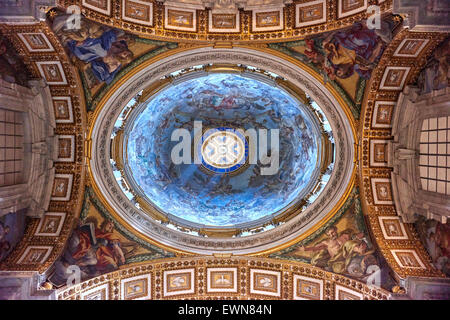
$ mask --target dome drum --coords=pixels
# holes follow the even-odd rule
[[[103,201],[130,227],[136,230],[145,238],[178,250],[207,254],[220,252],[225,253],[232,249],[240,254],[264,251],[281,245],[301,236],[307,230],[327,216],[348,194],[354,172],[353,163],[353,147],[346,151],[346,146],[353,145],[353,132],[348,124],[347,113],[340,106],[334,95],[309,73],[297,66],[258,51],[243,48],[231,51],[225,49],[215,49],[213,55],[201,48],[168,57],[145,67],[125,80],[120,88],[104,99],[104,103],[95,116],[94,133],[93,148],[100,150],[101,156],[95,156],[90,162],[96,188],[104,195]],[[210,76],[223,77],[247,77],[266,86],[270,83],[270,89],[277,90],[297,104],[311,103],[301,110],[311,121],[314,134],[316,163],[313,167],[314,174],[308,178],[303,189],[279,209],[246,221],[217,224],[191,220],[164,210],[147,197],[141,185],[130,180],[134,170],[130,170],[130,124],[135,123],[141,114],[139,110],[174,87],[204,78],[214,79]],[[236,103],[231,100],[214,110],[223,116],[237,114],[235,108]],[[219,120],[205,124],[206,128],[221,127]],[[226,127],[231,122],[222,120],[222,126]],[[161,158],[154,158],[155,162],[164,163]],[[215,97],[212,101],[212,109],[221,104],[214,104]],[[112,140],[112,144],[103,144],[107,140]],[[317,183],[323,177],[327,177],[323,182]],[[280,133],[280,142],[284,137]],[[323,129],[325,125],[329,131]],[[122,165],[120,157],[124,160]]]

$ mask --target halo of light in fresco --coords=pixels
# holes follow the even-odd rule
[[[207,130],[202,136],[197,149],[198,155],[201,160],[204,167],[209,170],[216,173],[230,173],[237,170],[243,166],[248,158],[248,143],[243,134],[232,128],[221,127]]]
[[[303,198],[312,188],[311,180],[316,177],[319,165],[320,135],[314,119],[302,104],[278,87],[259,80],[241,75],[215,73],[183,81],[166,88],[151,98],[131,122],[127,122],[125,133],[127,178],[142,191],[144,197],[160,211],[193,223],[210,226],[233,226],[248,223],[280,212]],[[195,121],[202,121],[203,127],[211,128],[228,127],[243,129],[279,129],[279,169],[275,175],[261,175],[261,162],[250,164],[235,175],[225,174],[209,174],[196,163],[175,165],[171,160],[171,150],[180,141],[171,141],[171,135],[174,129],[185,128],[191,132],[192,144],[194,143],[193,125]],[[270,151],[270,137],[268,143]]]

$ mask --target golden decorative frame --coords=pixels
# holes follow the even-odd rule
[[[112,300],[120,299],[122,292],[122,283],[128,279],[138,277],[150,276],[149,296],[156,300],[189,299],[199,300],[210,299],[221,299],[246,300],[250,299],[265,300],[281,299],[290,300],[294,299],[295,276],[300,276],[304,279],[308,279],[313,283],[321,282],[320,293],[324,300],[335,300],[337,289],[342,288],[347,292],[361,297],[365,300],[387,300],[391,296],[388,291],[370,286],[356,280],[301,263],[274,259],[242,257],[231,257],[226,258],[220,257],[174,258],[160,260],[155,260],[149,263],[142,263],[130,265],[113,272],[99,276],[76,285],[59,289],[56,294],[58,300],[81,300],[87,291],[91,294],[109,287],[107,299]],[[193,269],[195,281],[192,293],[173,294],[164,298],[165,284],[163,280],[164,272],[176,273],[178,271],[182,272],[187,269]],[[280,296],[251,292],[251,286],[250,282],[252,270],[258,270],[279,273],[281,280],[279,284]],[[222,292],[208,291],[208,284],[211,279],[208,271],[214,268],[221,269],[235,268],[237,271],[234,279],[237,285],[236,291],[224,290]]]

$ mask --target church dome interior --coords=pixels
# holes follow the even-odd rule
[[[32,0],[0,2],[0,300],[450,300],[450,6],[447,0],[63,0]]]

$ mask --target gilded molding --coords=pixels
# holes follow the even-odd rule
[[[359,181],[363,210],[368,219],[369,228],[384,257],[399,278],[405,279],[410,276],[440,277],[444,275],[432,266],[430,257],[420,241],[412,224],[404,224],[408,239],[386,239],[382,231],[379,217],[388,217],[397,216],[394,203],[390,201],[380,201],[378,193],[383,191],[373,189],[376,183],[385,183],[385,186],[391,188],[390,175],[392,168],[388,167],[379,168],[370,166],[371,153],[369,143],[372,138],[388,140],[392,139],[391,129],[389,125],[377,125],[380,115],[374,111],[380,112],[380,106],[387,108],[391,106],[394,108],[400,94],[406,85],[414,82],[426,62],[427,57],[430,56],[436,46],[445,39],[446,34],[425,32],[411,32],[405,29],[396,35],[384,52],[367,86],[361,117],[361,127],[359,133],[361,140],[359,171],[360,177]],[[416,56],[407,58],[394,56],[406,39],[419,41],[424,39],[428,40],[425,46],[417,50]],[[382,86],[382,82],[390,71],[399,67],[408,69],[404,82],[395,89],[391,88],[387,89]],[[424,268],[420,267],[411,267],[400,265],[400,258],[394,254],[399,250],[415,252],[420,261],[416,261],[418,265],[423,264]]]
[[[351,25],[355,22],[367,19],[368,15],[365,9],[359,12],[345,16],[339,17],[338,13],[339,9],[335,0],[325,0],[327,22],[313,23],[299,27],[295,26],[297,12],[296,5],[302,1],[296,1],[284,7],[280,6],[284,16],[282,30],[266,31],[253,31],[252,24],[252,11],[239,10],[240,22],[240,32],[224,32],[210,31],[208,24],[209,19],[208,14],[210,10],[196,10],[196,25],[191,26],[193,31],[181,31],[186,28],[166,27],[166,7],[162,2],[152,1],[153,26],[129,21],[123,18],[122,1],[112,1],[110,14],[106,14],[99,9],[95,10],[93,7],[84,5],[82,0],[59,0],[58,4],[65,8],[71,5],[78,5],[81,9],[81,13],[91,20],[137,34],[142,37],[159,40],[205,44],[213,42],[227,42],[243,44],[263,43],[295,40],[316,34],[343,28]],[[386,0],[378,4],[381,13],[392,12],[393,0]],[[182,10],[183,6],[178,8]]]

